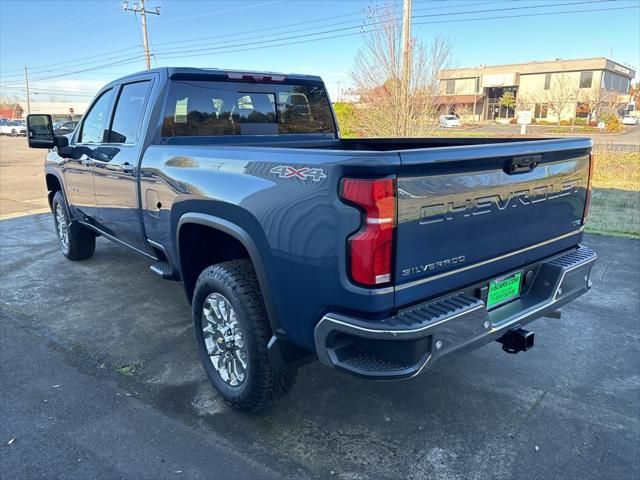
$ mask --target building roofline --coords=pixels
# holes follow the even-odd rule
[[[610,62],[628,69],[635,74],[637,71],[635,67],[631,67],[604,56],[597,56],[599,57],[575,58],[570,58],[546,60],[534,60],[527,62],[487,65],[483,65],[444,69],[441,73],[464,71],[471,71],[476,70],[480,71],[486,68],[504,68],[522,66],[528,66],[546,64],[559,64],[571,62],[584,62],[600,60],[605,62]]]

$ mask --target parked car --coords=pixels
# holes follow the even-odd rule
[[[65,121],[54,124],[54,135],[65,135],[73,132],[79,122],[77,121]]]
[[[622,124],[627,125],[640,125],[640,117],[635,116],[631,115],[624,115],[621,120]]]
[[[79,261],[91,257],[100,234],[148,258],[154,275],[181,282],[191,305],[197,348],[207,375],[221,396],[237,409],[259,410],[292,388],[298,366],[316,358],[329,367],[367,379],[409,379],[447,356],[497,340],[507,352],[516,353],[533,347],[533,334],[522,327],[543,315],[558,315],[558,309],[589,290],[596,253],[580,244],[590,202],[591,140],[587,138],[410,138],[340,139],[325,86],[319,77],[187,68],[160,68],[118,79],[101,89],[78,128],[69,136],[55,136],[49,115],[28,116],[29,146],[50,149],[45,161],[46,184],[59,246],[68,260]]]
[[[439,124],[441,128],[445,128],[460,127],[460,120],[457,116],[453,115],[441,115],[439,118]]]
[[[5,119],[0,119],[0,135],[9,135],[14,137],[19,136],[26,136],[26,125],[21,125],[18,121],[14,121]]]

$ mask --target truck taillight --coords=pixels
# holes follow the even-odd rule
[[[341,198],[359,207],[363,212],[363,221],[361,229],[349,238],[350,273],[353,280],[358,283],[369,286],[375,286],[391,282],[392,276],[392,261],[394,234],[394,229],[396,218],[395,178],[367,179],[348,178],[342,180],[341,189]]]
[[[592,191],[592,181],[594,169],[595,159],[595,155],[591,152],[589,161],[588,178],[587,190],[586,194],[585,205],[583,213],[582,221],[582,225],[585,225],[590,207]]]

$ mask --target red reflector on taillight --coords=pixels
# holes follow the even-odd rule
[[[594,170],[595,159],[595,155],[591,152],[589,161],[588,178],[587,190],[586,194],[585,205],[583,213],[582,221],[582,225],[585,225],[587,218],[590,206],[592,193],[592,182]]]
[[[395,182],[393,178],[382,179],[346,179],[342,181],[341,197],[359,207],[364,211],[363,228],[349,239],[350,253],[350,266],[351,276],[354,281],[366,285],[378,285],[390,282],[392,273],[393,231],[395,225],[396,211]]]

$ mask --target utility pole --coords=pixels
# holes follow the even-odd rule
[[[402,123],[402,133],[404,137],[408,132],[408,120],[410,84],[411,73],[410,69],[411,65],[411,30],[412,8],[412,0],[404,0],[403,7],[402,43],[402,77],[401,81]]]
[[[28,71],[27,66],[24,67],[25,73],[26,90],[27,102],[27,113],[30,114],[30,97],[29,86]]]
[[[128,1],[123,3],[123,11],[131,11],[135,14],[140,13],[141,17],[141,21],[143,37],[143,45],[145,57],[145,61],[147,70],[151,70],[150,54],[148,42],[148,35],[146,19],[146,14],[160,15],[160,7],[156,7],[154,11],[145,9],[145,0],[140,0],[140,6],[138,3],[134,3],[133,7],[131,9],[128,5]]]
[[[474,86],[474,99],[473,103],[472,122],[473,126],[475,126],[476,122],[476,117],[477,99],[477,95],[479,87],[478,67],[476,65],[475,69]]]

